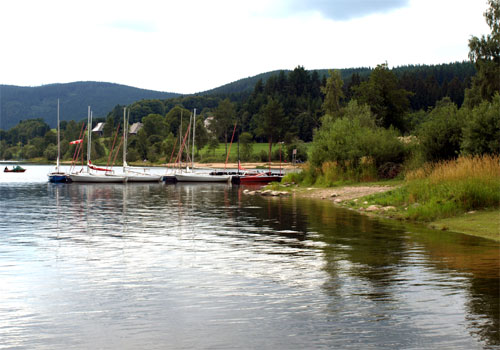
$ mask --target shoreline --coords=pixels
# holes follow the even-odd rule
[[[337,207],[356,211],[360,214],[375,217],[393,220],[397,220],[424,225],[425,227],[439,231],[447,231],[459,233],[495,241],[500,242],[500,209],[488,209],[473,211],[449,218],[439,219],[429,222],[410,220],[402,216],[403,208],[390,205],[386,206],[373,205],[366,201],[361,202],[362,198],[373,194],[386,192],[397,188],[400,185],[367,185],[361,184],[357,186],[350,185],[337,187],[325,188],[317,188],[311,187],[307,188],[299,187],[294,187],[291,191],[292,196],[299,198],[303,198],[326,201]],[[487,229],[495,226],[496,221],[496,232],[489,231]]]

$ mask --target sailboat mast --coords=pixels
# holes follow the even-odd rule
[[[124,107],[124,113],[123,117],[124,121],[123,122],[123,136],[124,140],[123,153],[123,172],[125,172],[126,164],[126,152],[127,140],[126,136],[127,132],[126,113],[127,109],[128,108]]]
[[[88,135],[87,155],[87,170],[90,171],[89,165],[90,161],[91,146],[91,142],[92,120],[92,114],[90,106],[88,106],[88,131],[87,129]]]
[[[59,173],[60,157],[60,125],[59,116],[60,118],[59,111],[59,98],[57,101],[57,146],[57,151],[58,151],[57,155],[56,168],[56,172]]]
[[[194,169],[194,160],[195,142],[195,128],[196,108],[194,108],[193,121],[193,134],[192,151],[192,169]]]
[[[183,145],[182,141],[182,137],[183,131],[182,126],[183,110],[181,109],[180,125],[179,140],[179,145]],[[181,146],[179,154],[179,169],[183,168],[182,167],[182,146]]]

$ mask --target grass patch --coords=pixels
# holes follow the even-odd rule
[[[452,218],[441,219],[431,223],[431,227],[443,230],[448,230],[483,237],[497,241],[500,241],[500,210],[489,210],[487,211],[483,211],[460,215]]]
[[[397,215],[406,219],[428,222],[435,220],[447,218],[463,214],[469,211],[500,207],[500,156],[478,156],[476,157],[461,157],[456,160],[427,165],[422,168],[407,174],[404,186],[391,191],[362,198],[370,204],[377,204],[383,206],[394,206],[398,208]]]

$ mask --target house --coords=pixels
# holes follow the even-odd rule
[[[204,121],[204,126],[206,130],[207,130],[209,134],[210,133],[212,132],[210,128],[210,126],[214,119],[214,116],[208,116]]]
[[[143,124],[139,122],[133,123],[129,130],[129,134],[134,135],[136,135],[138,132],[143,126]]]
[[[101,136],[103,135],[103,131],[105,123],[101,122],[99,122],[92,130],[92,132],[97,134]]]

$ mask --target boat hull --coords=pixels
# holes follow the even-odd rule
[[[68,182],[68,178],[67,174],[63,173],[49,173],[48,176],[49,182],[56,183],[63,183]]]
[[[189,174],[187,173],[184,173],[180,174],[176,174],[175,177],[178,182],[230,182],[231,180],[231,175],[219,175],[199,174],[193,173]]]
[[[72,182],[98,183],[123,183],[127,182],[127,176],[111,175],[105,175],[86,173],[81,173],[79,174],[70,174],[69,176]]]
[[[154,175],[150,174],[138,175],[130,175],[126,174],[127,182],[160,182],[162,178],[162,175]]]
[[[260,183],[279,182],[284,177],[279,175],[273,176],[264,176],[252,175],[250,176],[243,176],[239,178],[239,182],[240,184],[251,183]]]

